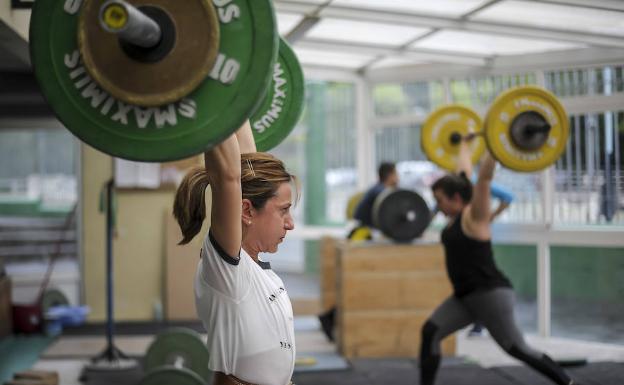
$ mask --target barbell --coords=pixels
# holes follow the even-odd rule
[[[281,142],[296,125],[303,107],[304,81],[300,64],[287,43],[278,38],[275,14],[271,0],[47,0],[34,2],[30,27],[30,49],[35,74],[43,94],[61,122],[79,139],[105,153],[128,160],[161,162],[181,159],[203,152],[227,138],[249,118],[259,151],[267,151]]]
[[[417,192],[399,188],[387,188],[375,198],[372,209],[372,218],[374,227],[379,230],[387,237],[398,242],[409,242],[421,236],[431,221],[431,213],[425,200]],[[372,235],[371,229],[361,223],[351,231],[346,238],[353,241],[372,240]],[[359,192],[350,197],[347,210],[348,218],[352,220],[355,209],[363,197],[364,193]]]
[[[483,137],[485,140],[474,140],[470,142],[473,163],[477,162],[487,147],[495,159],[507,168],[521,172],[532,172],[541,170],[553,164],[561,155],[565,149],[569,134],[569,122],[564,107],[553,94],[542,88],[531,86],[524,86],[510,89],[504,92],[495,99],[489,109],[483,123],[476,112],[466,107],[458,105],[450,105],[439,108],[429,115],[421,129],[421,147],[428,158],[439,166],[448,170],[454,170],[459,150],[459,143],[462,138],[470,135]]]
[[[200,335],[193,330],[184,328],[172,328],[158,334],[154,341],[149,346],[145,356],[143,366],[147,374],[140,380],[139,385],[166,385],[170,384],[183,385],[204,385],[209,383],[212,373],[208,368],[209,353],[206,345],[202,340]]]

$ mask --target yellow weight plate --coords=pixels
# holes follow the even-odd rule
[[[547,90],[532,86],[524,86],[508,90],[497,97],[488,112],[485,121],[485,139],[492,155],[504,166],[513,170],[523,172],[533,172],[546,168],[557,160],[565,149],[569,133],[569,121],[565,109],[555,96]],[[524,113],[538,113],[551,127],[542,146],[533,150],[523,149],[514,143],[510,128],[514,119]]]
[[[459,146],[452,144],[450,138],[453,133],[458,133],[463,136],[472,133],[480,132],[482,128],[482,122],[478,114],[473,110],[461,105],[451,104],[440,108],[431,113],[427,118],[421,130],[421,148],[430,161],[447,170],[454,171],[456,167]],[[477,163],[481,157],[485,149],[485,144],[483,140],[478,137],[471,142],[472,158],[473,164]]]
[[[360,192],[356,193],[350,197],[347,203],[346,212],[346,217],[348,220],[353,219],[355,211],[357,207],[357,206],[362,199],[364,195],[364,192]]]
[[[351,241],[356,242],[360,242],[370,240],[372,239],[372,233],[370,228],[365,226],[359,226],[351,231],[348,236],[347,238]]]

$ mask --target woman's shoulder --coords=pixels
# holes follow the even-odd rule
[[[461,225],[461,229],[465,236],[478,241],[489,241],[491,237],[490,224],[489,222],[475,221],[469,214],[470,205],[467,205],[462,212],[458,218]]]

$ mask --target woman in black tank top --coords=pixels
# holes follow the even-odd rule
[[[474,136],[468,136],[460,144],[457,173],[444,176],[435,182],[432,187],[438,209],[450,219],[440,236],[444,248],[447,272],[453,287],[453,294],[437,307],[422,328],[420,363],[421,385],[433,385],[440,361],[440,341],[454,332],[475,322],[479,322],[486,327],[493,338],[506,352],[530,366],[557,384],[569,385],[575,382],[548,356],[529,347],[516,324],[513,312],[513,292],[509,280],[495,265],[491,242],[490,184],[492,180],[496,163],[488,152],[482,161],[477,181],[474,186],[470,181],[472,166],[470,150],[468,144]]]

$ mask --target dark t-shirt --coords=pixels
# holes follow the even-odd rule
[[[455,296],[461,297],[478,290],[489,289],[500,287],[511,287],[511,283],[507,278],[496,266],[490,241],[475,240],[466,236],[461,229],[461,213],[451,225],[446,227],[441,234],[441,238],[445,251],[447,273],[454,289]]]
[[[373,223],[372,214],[373,206],[376,198],[385,188],[384,184],[378,183],[369,189],[365,194],[362,199],[357,206],[354,214],[354,218],[360,222],[360,224],[370,227],[375,227]]]

